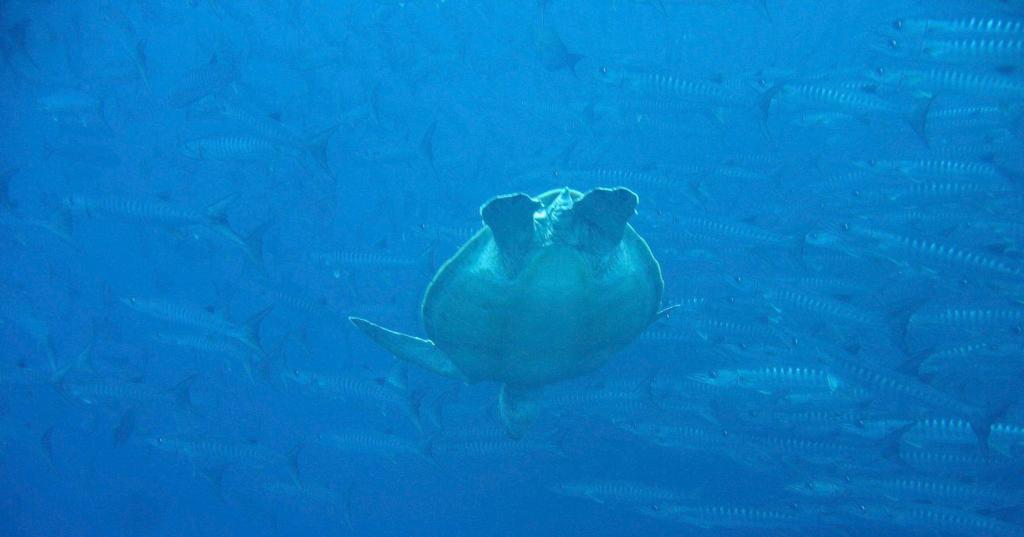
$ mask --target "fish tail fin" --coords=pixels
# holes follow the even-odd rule
[[[222,501],[224,500],[223,491],[223,479],[229,463],[223,463],[212,467],[204,468],[199,469],[201,475],[209,481],[217,498]]]
[[[261,270],[265,269],[263,254],[264,239],[266,232],[274,223],[274,219],[268,219],[251,231],[243,240],[246,252],[248,256]]]
[[[64,392],[64,382],[68,373],[75,370],[80,370],[84,369],[91,370],[92,366],[91,360],[93,347],[94,347],[95,335],[93,335],[83,349],[74,359],[69,361],[62,366],[57,368],[55,358],[51,358],[51,373],[49,379],[50,383],[57,387],[59,392]]]
[[[992,424],[1003,417],[1012,405],[1012,403],[1002,403],[991,408],[977,416],[970,421],[970,425],[977,438],[979,446],[983,454],[988,454],[990,447],[988,443],[988,439],[991,432]]]
[[[67,244],[73,245],[72,237],[74,226],[74,220],[71,208],[64,203],[59,208],[52,212],[48,218],[40,222],[41,227],[55,236]]]
[[[578,63],[586,57],[582,54],[574,53],[566,53],[566,62],[570,70],[575,78],[578,78],[577,67]]]
[[[770,87],[759,95],[757,105],[760,112],[761,126],[763,133],[769,141],[773,141],[773,137],[770,130],[769,125],[771,106],[781,90],[784,89],[786,83],[782,81],[777,81]]]
[[[408,370],[406,364],[403,362],[395,362],[389,371],[386,377],[380,380],[389,386],[397,390],[404,392],[408,389]]]
[[[901,458],[901,445],[903,437],[906,433],[916,425],[915,421],[902,426],[886,435],[882,441],[882,457],[901,466],[905,466],[906,462]]]
[[[419,145],[419,151],[422,157],[427,161],[432,173],[434,179],[439,179],[437,172],[435,163],[433,143],[438,122],[435,118],[427,128],[421,138]]]
[[[15,208],[16,205],[10,200],[10,179],[19,172],[17,168],[11,168],[0,172],[0,208],[9,210]]]
[[[228,226],[227,209],[237,200],[238,196],[235,192],[220,199],[206,207],[205,212],[206,217],[210,224],[216,226]]]
[[[932,347],[917,351],[909,352],[909,356],[906,360],[896,367],[895,371],[905,375],[911,376],[917,378],[921,378],[920,365],[936,350]]]
[[[113,432],[113,444],[115,448],[125,444],[131,437],[135,429],[135,419],[136,411],[135,407],[130,407],[124,411],[119,419],[118,423]]]
[[[289,474],[295,485],[300,488],[303,488],[300,480],[299,465],[299,456],[304,448],[304,444],[300,442],[293,447],[286,455],[286,461],[288,465]]]
[[[187,412],[191,412],[194,407],[191,397],[191,386],[199,375],[194,373],[186,377],[173,387],[170,391],[174,396],[175,403],[179,410]]]
[[[242,327],[241,339],[244,344],[257,353],[261,358],[266,354],[262,346],[261,339],[261,326],[263,321],[270,313],[273,309],[273,305],[264,308],[249,317],[245,322]]]
[[[423,427],[421,419],[421,412],[422,402],[426,393],[421,390],[417,390],[408,394],[406,402],[409,416],[417,430],[421,433],[423,432]]]
[[[328,176],[332,176],[332,170],[330,166],[328,155],[328,145],[330,140],[340,127],[339,123],[314,134],[303,146],[305,150],[320,169]]]
[[[437,267],[437,262],[436,255],[438,244],[440,240],[439,234],[435,234],[430,243],[423,251],[420,255],[420,258],[427,272],[434,272]]]
[[[919,298],[915,298],[898,304],[890,310],[886,315],[886,320],[888,328],[890,340],[901,350],[908,356],[913,358],[917,353],[911,351],[907,340],[911,318],[920,308],[927,299]]]
[[[930,147],[930,143],[927,134],[927,122],[930,110],[935,99],[936,95],[932,94],[925,94],[905,118],[914,133],[919,137],[926,147]]]
[[[52,438],[55,426],[51,426],[44,431],[40,437],[40,444],[51,468],[56,470],[56,464],[53,452]]]

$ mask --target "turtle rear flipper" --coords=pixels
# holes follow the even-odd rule
[[[541,406],[541,388],[528,388],[514,387],[504,384],[499,395],[499,407],[500,415],[509,436],[514,439],[520,439],[529,428],[539,413]]]
[[[595,232],[591,239],[598,249],[604,249],[611,248],[619,244],[622,239],[628,220],[635,214],[638,203],[638,196],[628,189],[619,187],[614,189],[604,188],[597,188],[588,193],[575,203],[573,210],[574,214],[589,224]]]
[[[512,257],[517,257],[530,246],[534,237],[534,212],[543,208],[541,203],[522,193],[498,196],[489,201],[481,207],[480,212],[483,221],[491,230],[495,242],[504,255]]]
[[[361,318],[355,317],[349,317],[350,322],[366,334],[374,341],[400,359],[446,377],[466,381],[465,377],[449,359],[436,347],[432,341],[418,338],[387,329]]]

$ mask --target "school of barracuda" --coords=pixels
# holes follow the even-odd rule
[[[791,18],[814,2],[675,0],[575,2],[362,1],[334,7],[298,0],[286,2],[56,3],[4,2],[0,7],[5,102],[27,102],[31,113],[9,111],[0,163],[1,290],[0,476],[21,466],[38,479],[90,483],[99,461],[127,457],[226,510],[305,512],[353,533],[384,517],[365,475],[488,475],[515,467],[513,482],[572,517],[625,517],[650,536],[702,529],[750,534],[1024,535],[1024,4],[1014,0],[902,1],[854,18],[864,27],[837,29],[851,58],[787,57],[749,72],[694,59],[730,36],[726,28],[702,26],[699,17],[717,9],[770,28],[798,28]],[[651,327],[607,369],[546,391],[537,427],[517,441],[506,436],[493,409],[494,393],[408,370],[358,336],[344,317],[359,313],[414,330],[420,291],[436,267],[479,227],[476,209],[489,195],[520,191],[532,194],[562,187],[628,186],[642,199],[633,224],[646,237],[662,266],[671,315]],[[610,26],[617,17],[642,19],[666,43],[663,57],[616,49],[572,30],[575,11],[586,9]],[[173,61],[154,46],[193,24],[199,37]],[[479,52],[482,28],[513,40],[496,58]],[[445,23],[441,36],[417,34],[417,26]],[[503,18],[520,21],[519,33],[493,29]],[[503,502],[501,488],[487,488],[479,502]],[[461,92],[459,79],[493,81]],[[527,97],[499,86],[523,83]]]

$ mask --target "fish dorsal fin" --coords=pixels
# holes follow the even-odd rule
[[[513,255],[520,251],[534,239],[534,213],[543,208],[539,202],[523,193],[496,196],[481,207],[480,214],[485,224],[489,227],[500,250],[507,255]]]
[[[608,247],[612,247],[621,241],[627,223],[634,213],[639,200],[636,194],[628,189],[619,187],[614,189],[604,188],[598,188],[593,190],[576,202],[573,211],[575,215],[583,220],[595,230],[595,238]]]

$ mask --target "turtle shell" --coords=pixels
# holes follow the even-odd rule
[[[660,268],[645,240],[625,221],[633,214],[637,197],[626,189],[601,189],[600,203],[586,203],[584,194],[567,188],[549,191],[535,198],[517,194],[513,225],[498,216],[488,219],[487,204],[482,211],[486,224],[441,267],[427,289],[422,306],[422,317],[427,335],[469,381],[489,380],[517,387],[537,387],[589,373],[605,364],[615,353],[638,336],[657,316],[664,285]],[[627,195],[633,200],[626,213],[620,206]],[[509,233],[522,235],[513,249]],[[511,206],[507,198],[494,200]]]

